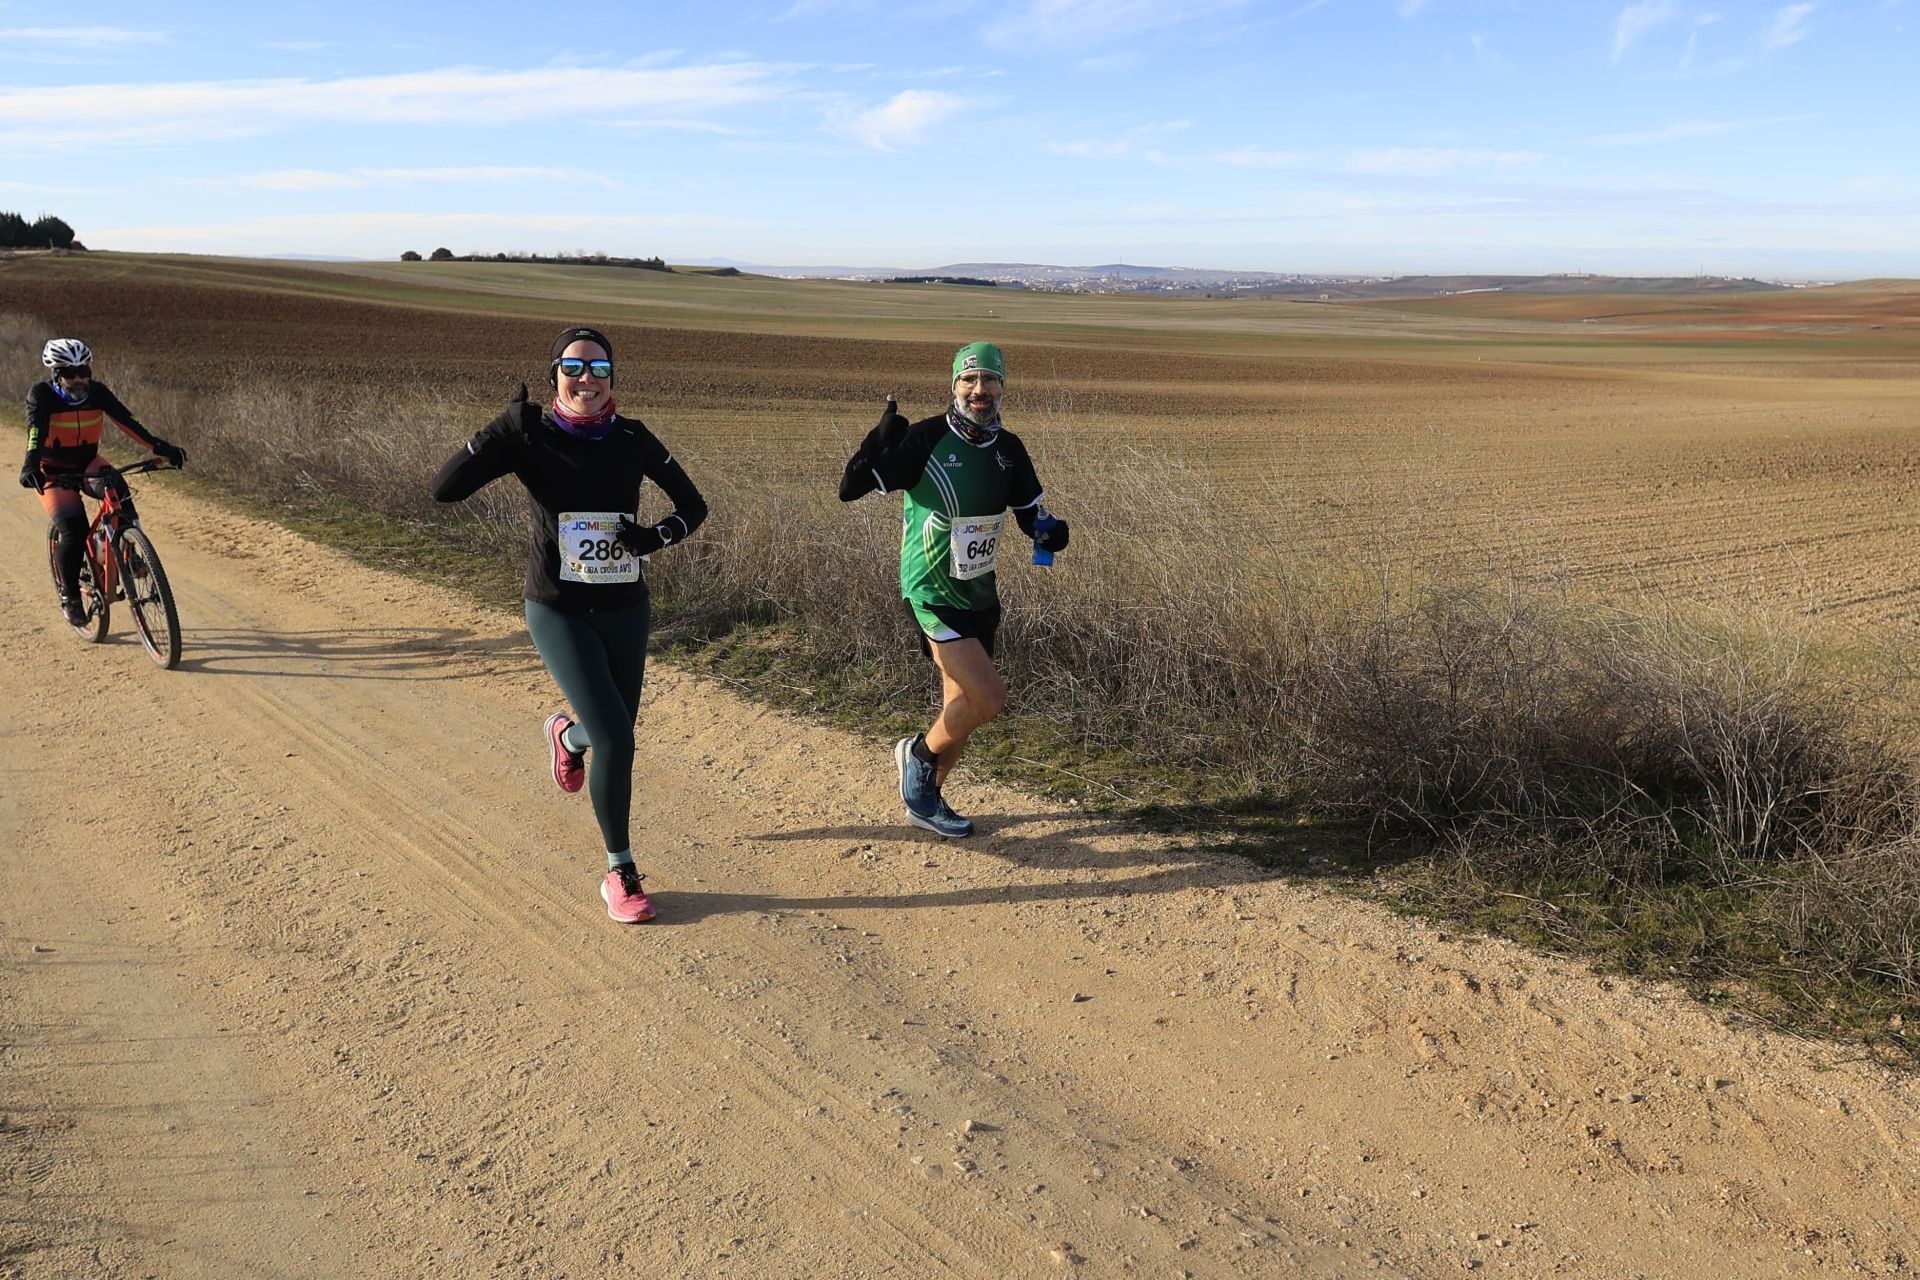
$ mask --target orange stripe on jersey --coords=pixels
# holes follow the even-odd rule
[[[81,446],[98,446],[107,417],[104,411],[94,407],[56,412],[50,415],[44,447],[63,448]]]

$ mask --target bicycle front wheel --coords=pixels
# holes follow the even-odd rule
[[[166,576],[151,542],[141,529],[127,527],[116,540],[115,547],[119,562],[121,584],[142,643],[153,662],[164,669],[171,669],[178,665],[181,654],[181,635],[176,605]]]
[[[82,624],[72,626],[75,633],[83,639],[93,643],[101,642],[107,633],[110,614],[110,602],[99,589],[90,547],[81,557],[77,585],[79,597],[88,619]],[[59,569],[59,552],[57,535],[49,533],[49,563],[57,601],[60,597],[61,581]]]

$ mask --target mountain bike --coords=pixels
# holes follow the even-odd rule
[[[73,626],[77,635],[93,644],[102,641],[107,633],[112,602],[123,598],[129,605],[140,640],[152,662],[166,670],[176,667],[181,656],[181,632],[173,594],[155,549],[140,524],[125,477],[168,467],[160,458],[149,458],[122,468],[104,467],[89,473],[56,473],[44,476],[47,485],[81,490],[102,500],[90,526],[79,571],[79,592],[87,621]],[[57,538],[49,531],[49,557],[56,595],[61,590]]]

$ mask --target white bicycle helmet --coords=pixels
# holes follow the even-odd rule
[[[42,357],[43,364],[50,368],[63,368],[91,364],[93,357],[89,347],[81,340],[74,338],[56,338],[47,342],[43,348]]]

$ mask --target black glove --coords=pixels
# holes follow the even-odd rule
[[[531,428],[538,425],[541,414],[540,406],[529,403],[527,385],[521,381],[516,392],[507,402],[506,413],[517,420],[523,428]]]
[[[174,468],[184,468],[187,454],[185,450],[162,440],[156,439],[151,447],[154,454],[164,459]]]
[[[878,422],[862,443],[862,451],[869,453],[896,444],[900,436],[911,423],[900,413],[894,394],[888,393]]]
[[[37,450],[31,450],[26,454],[24,464],[19,477],[19,481],[22,487],[30,488],[43,493],[45,482],[40,469],[41,453]]]
[[[636,556],[648,556],[668,545],[668,540],[660,526],[643,527],[622,515],[616,541],[629,553]]]
[[[1059,552],[1067,548],[1069,541],[1069,528],[1066,521],[1055,517],[1051,526],[1036,533],[1034,544],[1037,549],[1049,552]]]

